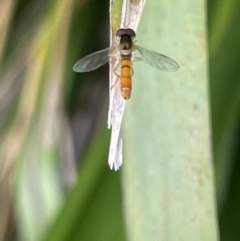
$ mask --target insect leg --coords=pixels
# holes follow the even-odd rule
[[[117,80],[115,82],[111,87],[112,88],[115,86],[118,81],[120,77],[120,76],[117,72],[117,70],[121,64],[120,62],[119,62],[114,69],[114,74],[115,72],[116,76],[118,76]]]
[[[120,67],[121,63],[122,62],[119,62],[114,69],[114,73],[119,77],[121,76],[117,73],[117,69]]]

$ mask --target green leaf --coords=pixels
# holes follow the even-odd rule
[[[125,212],[129,241],[135,240],[142,241],[163,240],[174,241],[178,240],[191,241],[195,240],[213,241],[218,239],[218,230],[215,210],[214,185],[210,132],[208,92],[207,63],[207,52],[204,5],[202,1],[187,1],[183,2],[175,1],[166,3],[162,1],[147,1],[137,36],[138,44],[162,53],[176,60],[180,66],[180,71],[173,73],[160,72],[140,63],[134,64],[133,89],[132,99],[127,102],[124,124],[123,147],[125,151],[123,180],[125,203]]]
[[[109,145],[110,134],[104,124],[104,126],[94,139],[88,150],[86,157],[85,157],[79,173],[79,177],[75,186],[69,194],[58,218],[49,232],[43,240],[46,241],[66,241],[70,240],[99,241],[103,240],[106,241],[117,240],[121,241],[125,240],[123,228],[120,189],[120,173],[110,171],[107,162],[107,153]]]

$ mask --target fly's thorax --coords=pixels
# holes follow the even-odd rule
[[[120,42],[120,48],[123,50],[130,50],[132,47],[132,38],[128,35],[123,35],[122,37],[121,35]]]
[[[121,53],[121,57],[126,57],[131,58],[131,54],[133,45],[133,42],[131,36],[127,35],[124,35],[120,37],[118,45],[119,47],[119,49]]]

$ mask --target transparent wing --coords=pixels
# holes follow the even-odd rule
[[[88,72],[96,69],[102,66],[108,62],[109,58],[108,53],[109,55],[110,49],[111,48],[107,48],[100,51],[96,52],[84,57],[76,62],[74,66],[73,65],[73,70],[76,72]]]
[[[179,65],[175,61],[170,58],[166,56],[151,50],[149,50],[140,46],[136,46],[136,52],[139,53],[143,61],[147,64],[158,70],[171,72],[176,71],[179,69]]]

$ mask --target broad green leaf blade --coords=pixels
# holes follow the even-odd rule
[[[180,240],[189,241],[206,240],[213,241],[218,239],[218,230],[216,222],[215,204],[211,150],[208,93],[207,66],[207,54],[204,5],[204,1],[187,1],[183,2],[175,1],[166,3],[158,1],[147,1],[137,36],[138,44],[168,56],[177,61],[181,69],[175,73],[168,73],[160,72],[140,63],[134,64],[133,89],[132,99],[127,104],[124,122],[124,165],[123,181],[125,200],[125,208],[126,224],[129,240],[147,241],[156,240],[175,241]]]
[[[210,24],[209,38],[210,66],[211,90],[212,115],[214,150],[216,173],[216,186],[218,197],[218,202],[221,209],[228,193],[229,184],[231,176],[231,172],[233,167],[234,151],[237,136],[236,133],[237,126],[239,122],[240,90],[239,62],[240,58],[239,54],[240,48],[239,42],[240,40],[240,31],[238,24],[240,17],[238,9],[240,8],[240,2],[236,0],[231,1],[222,1],[220,5],[216,3],[208,23]]]
[[[239,183],[240,185],[239,174],[240,169],[239,162],[239,146],[240,140],[239,135],[240,89],[240,74],[239,70],[240,56],[239,54],[240,50],[240,30],[239,25],[240,17],[239,13],[240,3],[238,0],[232,0],[230,1],[209,1],[209,47],[210,57],[211,101],[212,117],[213,145],[215,161],[216,188],[218,196],[219,222],[220,232],[222,241],[235,240],[240,240],[240,236],[238,224],[240,215],[239,203]]]

